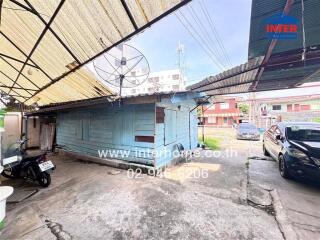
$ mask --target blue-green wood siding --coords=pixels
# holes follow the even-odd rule
[[[175,147],[178,143],[182,144],[185,150],[191,150],[196,148],[198,142],[197,137],[198,134],[197,129],[197,115],[195,110],[190,113],[190,110],[195,107],[195,102],[192,100],[186,100],[181,103],[174,104],[169,101],[164,101],[155,105],[157,106],[165,108],[165,123],[157,123],[155,130],[155,151],[157,151],[156,158],[156,166],[159,167],[163,166],[169,163],[174,157],[173,152],[177,148]],[[189,134],[189,113],[190,115],[190,137]],[[169,137],[169,140],[165,139]]]
[[[164,131],[164,145],[167,145],[172,143],[176,141],[177,139],[177,111],[173,109],[165,109],[164,112],[165,112]]]
[[[107,157],[160,167],[169,163],[175,157],[171,154],[164,155],[163,152],[174,152],[176,144],[181,143],[186,150],[194,149],[197,145],[197,119],[196,110],[189,112],[196,106],[194,100],[184,100],[174,104],[168,99],[163,99],[160,103],[152,104],[127,105],[120,107],[109,107],[105,106],[95,107],[91,107],[81,110],[71,110],[67,112],[58,112],[57,117],[57,144],[67,151],[71,151],[92,156],[99,157],[98,150],[108,151]],[[157,106],[165,108],[165,119],[164,123],[155,123],[155,109]],[[154,136],[154,143],[146,142],[135,142],[135,136]],[[190,133],[189,130],[189,120],[190,122]]]
[[[154,158],[152,154],[154,147],[154,143],[136,142],[135,135],[154,136],[155,123],[154,104],[144,104],[142,105],[131,105],[120,107],[95,107],[84,110],[74,110],[67,112],[59,112],[57,116],[57,144],[66,150],[89,155],[99,157],[98,150],[108,152],[108,157],[131,161],[150,165],[154,165]],[[114,154],[111,157],[110,153]]]

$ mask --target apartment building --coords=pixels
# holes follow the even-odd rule
[[[273,123],[277,121],[318,121],[320,116],[320,93],[315,95],[292,96],[290,97],[266,98],[256,99],[253,102],[251,111],[253,111],[252,115],[257,126],[260,127],[267,128]]]
[[[146,81],[136,87],[132,88],[124,88],[123,90],[123,94],[126,95],[130,95],[147,94],[145,93],[151,94],[157,92],[162,92],[181,91],[185,90],[185,86],[186,78],[181,72],[179,69],[173,69],[175,70],[170,70],[155,72],[150,73]],[[137,72],[131,72],[131,74],[139,76],[143,73]]]

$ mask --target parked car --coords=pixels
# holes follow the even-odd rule
[[[237,139],[240,140],[260,140],[260,134],[259,130],[254,124],[248,123],[240,123],[237,128]]]
[[[311,179],[320,182],[320,124],[314,123],[279,123],[272,126],[269,130],[265,132],[263,139],[263,150],[265,155],[273,158],[279,162],[279,169],[281,176],[285,178],[300,177]]]

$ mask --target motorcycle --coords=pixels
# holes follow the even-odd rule
[[[51,178],[50,174],[55,168],[52,162],[46,158],[46,152],[35,156],[28,156],[26,151],[23,146],[29,139],[25,139],[17,142],[18,146],[17,151],[18,149],[18,161],[11,163],[4,167],[4,169],[1,175],[7,178],[21,178],[28,179],[34,181],[38,181],[39,185],[43,187],[48,187],[51,182]]]

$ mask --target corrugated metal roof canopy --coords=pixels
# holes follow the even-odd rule
[[[305,60],[301,60],[301,49],[292,50],[272,55],[267,63],[263,62],[264,56],[251,59],[246,63],[233,68],[217,75],[209,77],[197,83],[187,87],[187,89],[199,92],[204,92],[208,95],[212,96],[217,95],[251,92],[256,91],[263,91],[293,88],[305,83],[320,81],[320,45],[307,48],[306,53]]]
[[[30,105],[36,102],[40,105],[112,95],[109,89],[100,83],[87,71],[81,67],[114,46],[128,39],[176,9],[190,1],[191,0],[161,0],[157,1],[141,0],[106,0],[102,1],[70,0],[52,0],[48,1],[38,0],[0,0],[1,17],[0,34],[0,90],[14,97],[21,102]]]
[[[302,38],[302,31],[298,30],[298,36],[297,40],[287,40],[283,41],[275,39],[271,40],[267,39],[265,28],[262,24],[266,18],[271,16],[276,13],[283,12],[284,15],[291,14],[301,19],[301,1],[287,0],[276,1],[254,0],[252,7],[252,13],[250,34],[249,57],[248,62],[217,75],[209,77],[198,83],[188,87],[188,89],[195,91],[205,92],[209,95],[220,95],[236,93],[241,93],[257,91],[263,91],[293,88],[307,82],[319,81],[320,71],[320,34],[316,31],[319,27],[320,19],[319,10],[320,5],[318,0],[313,0],[305,1],[306,14],[305,16],[306,44],[304,49]],[[259,19],[259,25],[257,25],[257,19]]]
[[[222,95],[232,93],[238,93],[248,91],[250,87],[254,81],[262,62],[264,58],[260,57],[251,60],[244,64],[240,65],[214,76],[207,77],[207,78],[186,88],[188,89],[201,92],[205,92],[208,95]]]
[[[297,27],[298,38],[290,40],[289,45],[287,41],[279,41],[272,52],[275,53],[301,48],[303,40],[302,27],[302,12],[304,12],[303,16],[304,18],[305,43],[307,47],[320,44],[320,14],[319,16],[320,8],[320,0],[304,0],[304,11],[302,11],[302,7],[301,0],[295,0],[292,4],[289,15],[298,19],[298,29]],[[252,0],[252,7],[250,31],[249,48],[248,55],[249,59],[265,54],[270,44],[271,40],[267,38],[265,30],[265,21],[276,14],[282,12],[286,4],[287,0]]]

